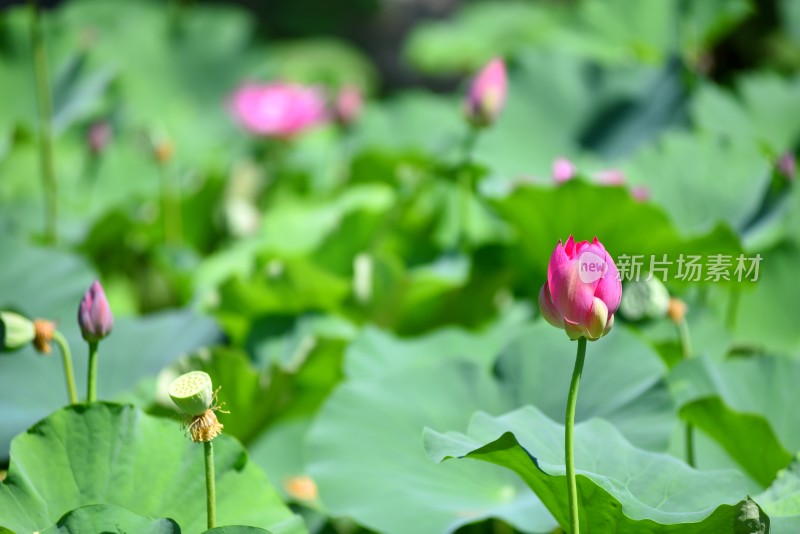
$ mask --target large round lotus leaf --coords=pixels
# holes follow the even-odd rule
[[[425,426],[463,427],[476,407],[498,412],[505,410],[501,392],[488,373],[473,362],[450,360],[423,366],[413,366],[405,371],[361,381],[350,381],[337,388],[322,409],[308,435],[308,473],[317,484],[322,504],[333,516],[347,516],[374,530],[389,534],[408,534],[454,532],[459,526],[498,516],[524,532],[550,532],[556,523],[531,492],[513,476],[494,466],[468,463],[438,466],[429,461],[422,446],[422,431]]]
[[[577,408],[576,420],[580,421],[595,417],[601,417],[613,423],[627,439],[640,447],[661,452],[665,450],[677,422],[672,401],[663,378],[666,371],[665,366],[653,348],[620,324],[603,338],[588,345]],[[566,334],[542,321],[528,327],[510,343],[497,362],[497,375],[512,398],[508,409],[533,404],[553,420],[562,420],[565,414],[567,393],[574,365],[577,343],[569,341]]]
[[[128,532],[140,534],[181,534],[180,527],[171,519],[152,519],[136,514],[118,506],[105,504],[97,504],[80,507],[67,513],[54,525],[42,531],[42,534],[79,534],[117,532]]]
[[[800,449],[800,428],[796,423],[794,407],[800,402],[800,391],[796,388],[800,377],[800,362],[786,357],[760,357],[714,362],[706,358],[689,360],[676,367],[669,378],[671,388],[680,408],[680,415],[716,440],[744,470],[763,486],[769,485],[779,471],[788,465],[794,453]]]
[[[697,471],[669,455],[654,453],[635,448],[611,425],[599,418],[577,425],[575,433],[575,458],[579,498],[581,532],[616,532],[620,534],[738,532],[736,525],[741,515],[767,522],[758,508],[748,499],[743,476],[735,471]],[[564,457],[564,428],[533,407],[526,407],[497,418],[480,412],[475,415],[466,435],[455,432],[441,433],[426,428],[424,439],[429,455],[436,461],[464,457],[478,459],[503,466],[517,473],[537,495],[565,529],[569,524]]]
[[[147,517],[168,517],[174,519],[186,533],[205,530],[206,512],[203,446],[190,441],[182,432],[177,422],[148,416],[132,406],[106,403],[95,403],[91,405],[78,405],[58,410],[12,441],[10,465],[7,478],[0,486],[0,525],[17,532],[39,531],[57,522],[65,513],[88,504],[113,504]],[[277,534],[306,532],[301,520],[286,507],[264,473],[255,466],[237,441],[223,434],[215,440],[215,456],[218,523],[223,524],[248,524],[269,529]]]

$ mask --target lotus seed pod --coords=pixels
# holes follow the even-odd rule
[[[633,281],[626,285],[620,306],[620,310],[624,317],[629,320],[636,321],[644,319],[656,319],[666,316],[670,298],[668,290],[658,279],[654,278],[648,281]]]
[[[214,396],[211,378],[207,373],[200,371],[193,371],[182,375],[173,381],[170,386],[168,391],[171,398],[177,407],[183,412],[189,415],[196,416],[202,415],[213,406],[213,400]]]
[[[28,319],[18,314],[12,312],[4,311],[0,313],[0,340],[2,340],[2,351],[12,351],[20,348],[32,342],[35,337],[35,332],[34,323]]]

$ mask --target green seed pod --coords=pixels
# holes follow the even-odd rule
[[[193,371],[182,375],[173,381],[170,386],[168,392],[171,398],[175,404],[180,410],[189,415],[196,416],[202,415],[212,407],[214,396],[211,378],[207,373],[200,371]]]
[[[627,284],[623,291],[620,306],[620,311],[625,318],[632,321],[636,321],[644,319],[657,319],[665,316],[668,309],[670,296],[668,291],[661,281],[655,278],[647,281],[634,281]]]
[[[16,313],[5,311],[0,312],[0,339],[2,342],[2,351],[11,351],[16,350],[32,342],[35,337],[35,330],[34,323],[28,319]]]

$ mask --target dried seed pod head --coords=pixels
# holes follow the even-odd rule
[[[201,371],[193,371],[182,375],[173,381],[170,386],[168,392],[175,405],[183,412],[192,416],[200,416],[204,414],[212,408],[214,404],[214,393],[210,376],[206,373]]]
[[[54,322],[43,319],[37,319],[33,322],[35,334],[33,342],[35,348],[39,353],[48,354],[51,352],[51,343],[53,340],[56,327]]]
[[[190,436],[193,442],[207,442],[212,440],[222,432],[223,426],[218,420],[212,408],[199,415],[193,417],[191,422],[188,427]]]

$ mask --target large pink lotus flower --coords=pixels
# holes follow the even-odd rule
[[[474,127],[485,127],[491,125],[502,110],[505,103],[507,88],[507,80],[505,63],[499,57],[490,61],[479,73],[472,82],[465,103],[465,112],[468,120]]]
[[[548,322],[554,326],[564,329],[571,339],[585,338],[589,340],[596,340],[608,333],[613,324],[615,313],[619,306],[622,292],[619,274],[613,260],[596,237],[592,242],[584,241],[576,243],[571,235],[564,245],[559,242],[552,254],[548,267],[548,279],[539,292],[538,300],[541,313]]]
[[[83,338],[89,342],[97,342],[110,334],[113,327],[114,321],[110,307],[102,286],[96,279],[91,285],[84,295],[80,303],[78,311],[78,322]]]
[[[283,138],[290,137],[327,120],[325,109],[325,99],[323,93],[317,88],[285,83],[252,84],[248,83],[236,90],[231,99],[230,107],[234,116],[245,129],[255,134]]]

